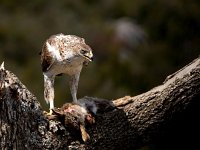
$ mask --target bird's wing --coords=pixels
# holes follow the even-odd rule
[[[48,71],[51,67],[55,60],[55,58],[52,52],[50,51],[49,51],[48,47],[47,43],[48,45],[47,41],[43,46],[41,53],[41,59],[42,71],[44,72]]]
[[[42,71],[44,72],[49,70],[54,63],[56,59],[60,59],[59,45],[61,44],[60,40],[55,37],[57,36],[52,36],[48,39],[47,39],[43,46],[41,53],[41,59]]]
[[[41,53],[41,57],[42,71],[44,72],[49,70],[56,60],[63,61],[61,60],[65,59],[65,51],[69,49],[75,45],[75,44],[79,43],[85,44],[85,40],[82,38],[78,37],[74,35],[69,35],[57,34],[59,35],[54,35],[52,36],[48,39],[47,40],[43,46]]]

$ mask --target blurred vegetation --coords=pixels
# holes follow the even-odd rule
[[[27,1],[23,0],[18,1],[10,0],[1,0],[0,5],[0,60],[5,61],[6,67],[14,72],[21,80],[38,98],[44,108],[48,108],[43,99],[43,76],[41,70],[39,52],[44,42],[50,35],[59,33],[70,34],[74,34],[85,38],[87,43],[92,47],[95,57],[95,61],[82,71],[79,84],[78,97],[82,97],[86,95],[109,99],[113,99],[127,95],[135,95],[146,91],[162,82],[166,76],[182,67],[198,56],[200,51],[200,1],[196,0],[187,1],[185,0],[171,0],[167,1],[163,0],[160,1],[156,0],[145,1],[137,0],[133,1],[127,0],[110,1],[104,0],[99,1],[89,0],[78,1],[70,0],[66,1],[44,0]],[[67,78],[61,77],[55,80],[56,99],[57,107],[67,100],[71,101],[71,97],[67,83]]]
[[[78,97],[89,96],[99,97],[109,99],[115,99],[127,95],[135,95],[146,91],[163,82],[166,76],[181,68],[199,55],[200,49],[200,0],[159,0],[136,0],[132,1],[128,0],[120,0],[116,1],[112,0],[84,0],[80,1],[70,0],[62,0],[58,1],[52,0],[39,0],[29,1],[21,0],[17,1],[11,0],[0,0],[0,62],[5,61],[5,67],[15,73],[20,79],[36,96],[44,109],[49,109],[43,99],[43,76],[41,70],[39,52],[44,42],[50,35],[59,33],[70,34],[74,34],[85,38],[87,43],[92,47],[95,56],[95,60],[86,68],[84,68],[81,74],[78,93]],[[55,82],[56,102],[57,107],[67,101],[71,101],[71,96],[69,92],[69,86],[65,77],[58,77]]]

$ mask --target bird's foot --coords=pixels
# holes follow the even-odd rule
[[[43,111],[44,115],[49,116],[53,114],[53,110],[52,112],[51,108],[49,112]]]
[[[47,118],[50,120],[54,120],[57,119],[57,115],[54,115],[52,110],[50,110],[50,112],[43,111],[43,113],[46,117]]]
[[[46,114],[48,115],[52,115],[53,113],[52,109],[51,108],[49,113]]]

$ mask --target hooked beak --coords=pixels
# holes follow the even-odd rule
[[[85,55],[84,56],[88,61],[92,62],[93,60],[93,54],[91,50],[90,53],[88,53]]]

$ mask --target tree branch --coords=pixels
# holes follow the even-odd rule
[[[133,97],[127,96],[113,101],[113,104],[118,107],[115,109],[100,115],[96,115],[96,124],[86,128],[91,138],[91,140],[87,143],[82,143],[80,134],[72,130],[68,127],[64,127],[61,122],[52,120],[50,121],[46,118],[40,105],[35,96],[31,93],[27,89],[13,73],[5,69],[3,65],[0,68],[0,148],[5,149],[83,149],[136,149],[150,142],[155,139],[166,129],[165,127],[173,120],[174,116],[184,113],[191,104],[199,100],[200,94],[200,58],[198,58],[177,72],[167,77],[163,84],[145,93]],[[85,97],[85,99],[93,100],[97,98]]]

